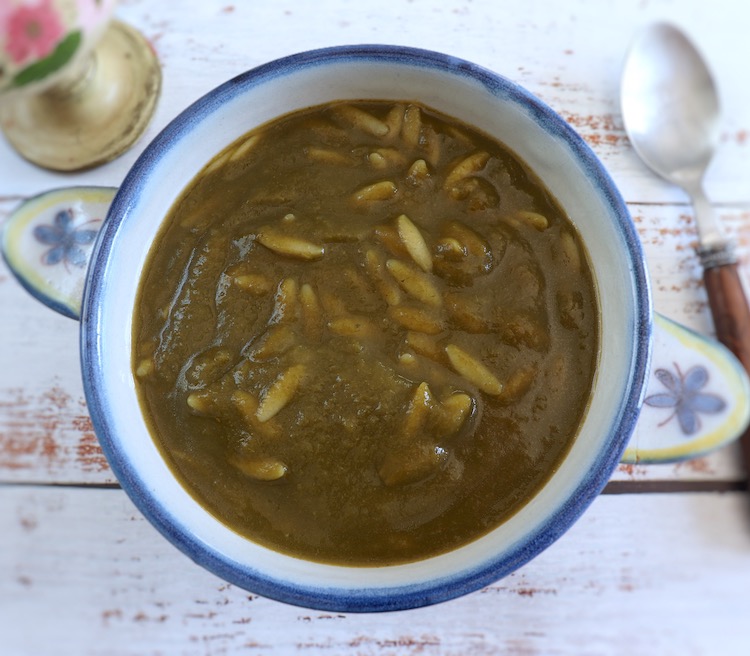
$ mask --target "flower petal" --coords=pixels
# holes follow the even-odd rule
[[[724,399],[714,394],[701,393],[692,395],[689,399],[689,404],[692,410],[699,412],[713,414],[723,411],[728,406]]]
[[[36,240],[45,245],[55,245],[60,244],[65,234],[55,226],[45,225],[39,225],[34,228],[33,233]]]
[[[85,252],[81,249],[75,246],[69,246],[66,251],[66,258],[68,262],[80,268],[86,265],[87,259]]]
[[[51,249],[50,249],[43,254],[41,260],[44,265],[55,265],[62,261],[65,256],[66,250],[64,246],[57,246]]]
[[[682,389],[681,381],[677,378],[669,371],[665,369],[657,369],[654,373],[655,377],[666,387],[673,392],[680,393]]]
[[[55,216],[54,220],[55,226],[61,229],[65,232],[67,232],[73,219],[72,210],[66,209],[58,212]]]
[[[83,245],[89,244],[93,242],[98,232],[94,230],[77,230],[72,233],[72,243]]]
[[[684,380],[684,389],[688,391],[696,391],[705,386],[709,378],[708,372],[705,367],[699,365],[690,369],[686,374]]]
[[[674,407],[678,405],[679,401],[679,397],[671,394],[655,394],[646,398],[644,401],[648,406],[663,408]]]
[[[699,429],[700,425],[699,417],[690,407],[685,404],[681,404],[677,410],[677,415],[679,423],[683,433],[686,435],[692,435]]]

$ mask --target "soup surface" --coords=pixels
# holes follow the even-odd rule
[[[277,550],[318,561],[362,565],[394,564],[437,554],[481,536],[514,514],[549,478],[569,448],[587,407],[598,351],[598,313],[593,281],[576,231],[535,175],[506,148],[469,127],[418,104],[362,101],[318,107],[290,114],[250,133],[218,155],[190,184],[168,216],[142,277],[135,314],[133,365],[142,406],[157,444],[182,483],[203,506],[237,532]]]

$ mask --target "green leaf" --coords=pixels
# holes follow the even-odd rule
[[[69,62],[79,47],[82,39],[81,30],[77,30],[67,35],[57,46],[51,54],[43,59],[37,61],[20,71],[14,76],[12,84],[16,87],[23,86],[27,84],[41,79],[62,68],[65,64]]]

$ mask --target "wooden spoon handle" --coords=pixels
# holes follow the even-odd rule
[[[729,263],[704,269],[704,281],[718,340],[730,349],[746,369],[750,374],[750,310],[738,272],[737,263]],[[746,474],[750,475],[750,427],[740,438]]]

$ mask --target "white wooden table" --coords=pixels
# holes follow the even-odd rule
[[[77,323],[49,311],[27,295],[0,262],[0,654],[11,656],[62,654],[74,656],[164,654],[512,654],[750,654],[750,498],[734,445],[699,460],[676,465],[621,466],[603,495],[568,533],[538,558],[508,578],[465,598],[421,610],[379,615],[335,615],[282,605],[237,589],[203,571],[172,547],[143,519],[118,486],[98,446],[87,413],[79,373]],[[122,0],[117,17],[139,28],[153,43],[163,66],[163,95],[147,135],[125,157],[93,171],[74,175],[55,175],[23,162],[0,138],[0,224],[20,201],[43,190],[75,184],[117,186],[145,144],[186,105],[231,76],[285,54],[327,45],[375,42],[423,47],[464,57],[515,80],[546,101],[578,130],[607,166],[629,205],[646,249],[657,310],[708,335],[713,329],[693,247],[696,234],[687,197],[654,178],[636,159],[624,134],[618,106],[618,79],[626,49],[637,30],[654,20],[672,20],[690,33],[713,66],[725,106],[721,148],[707,179],[707,191],[741,247],[744,277],[750,275],[750,5],[742,0],[670,0],[593,2],[589,0],[417,0],[370,3],[337,0],[217,3]]]

